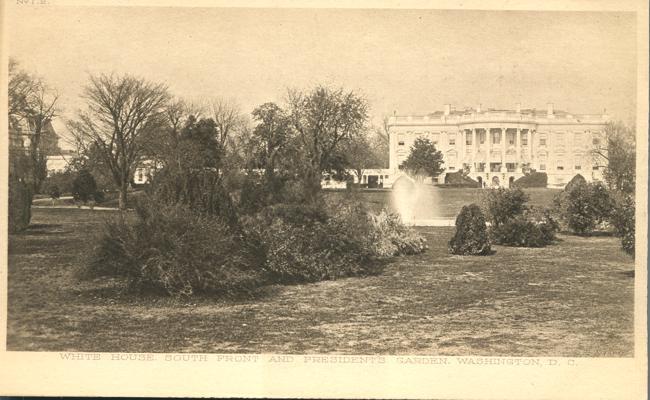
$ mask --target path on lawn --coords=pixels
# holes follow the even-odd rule
[[[563,235],[561,242],[545,249],[531,249],[496,247],[497,253],[489,257],[450,256],[445,249],[454,228],[418,228],[428,239],[430,250],[422,255],[398,258],[381,275],[303,285],[267,287],[258,299],[237,302],[200,298],[180,301],[164,298],[136,298],[130,295],[116,296],[111,280],[80,282],[74,278],[74,271],[92,248],[93,238],[107,214],[84,210],[34,210],[34,229],[10,238],[8,350],[246,353],[320,353],[524,356],[633,356],[633,260],[620,251],[617,238],[606,237],[584,238]]]

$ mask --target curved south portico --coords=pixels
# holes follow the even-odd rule
[[[390,145],[390,171],[393,178],[402,174],[398,167],[406,158],[415,139],[424,137],[432,141],[443,154],[445,172],[438,177],[438,182],[443,184],[446,173],[462,170],[483,186],[507,186],[529,171],[534,170],[547,173],[549,186],[562,187],[574,176],[579,173],[589,181],[602,179],[602,170],[593,163],[591,151],[604,140],[603,132],[608,119],[607,115],[575,115],[562,111],[555,111],[550,103],[546,111],[522,109],[518,103],[516,110],[472,109],[457,111],[446,105],[444,110],[421,116],[394,116],[389,119]]]

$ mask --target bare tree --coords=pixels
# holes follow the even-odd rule
[[[371,140],[365,135],[358,135],[346,140],[342,143],[342,152],[345,158],[347,166],[352,168],[357,178],[357,182],[361,185],[363,175],[366,170],[377,167],[380,162],[373,150]]]
[[[102,74],[97,76],[91,76],[90,81],[84,89],[84,94],[88,107],[86,111],[80,111],[77,120],[70,121],[68,125],[79,146],[84,149],[92,145],[97,147],[119,190],[119,209],[126,209],[128,185],[135,167],[146,148],[146,143],[153,133],[165,128],[165,110],[170,97],[166,86],[128,75],[119,76]]]
[[[595,166],[604,168],[604,177],[610,189],[633,194],[635,189],[636,155],[636,148],[635,141],[636,137],[635,130],[626,126],[620,122],[613,122],[606,125],[604,132],[604,138],[594,138],[594,147],[591,151]]]
[[[252,113],[253,118],[258,122],[257,126],[253,130],[253,137],[257,142],[256,161],[265,171],[265,176],[268,181],[274,179],[276,166],[278,158],[282,155],[282,151],[287,145],[291,137],[288,118],[284,110],[274,103],[265,103],[255,109]]]
[[[238,106],[234,103],[230,101],[222,99],[209,99],[206,109],[207,117],[214,119],[217,130],[217,140],[220,145],[225,148],[227,145],[229,140],[233,138],[233,135],[238,134],[244,123],[244,118]]]
[[[47,86],[43,80],[19,69],[18,63],[12,59],[9,63],[8,102],[8,113],[11,130],[14,135],[20,137],[20,142],[25,142],[26,149],[12,149],[16,151],[24,151],[28,157],[25,168],[20,173],[23,179],[29,183],[34,191],[38,192],[43,181],[47,174],[47,155],[43,148],[43,135],[48,133],[53,135],[54,133],[51,123],[58,111],[57,107],[58,93]]]
[[[289,91],[290,122],[297,135],[302,147],[306,162],[301,173],[303,177],[305,193],[308,200],[313,199],[315,194],[319,191],[323,170],[336,169],[337,165],[332,164],[336,161],[337,152],[342,141],[359,134],[363,131],[367,118],[367,103],[363,98],[352,91],[346,92],[341,89],[334,89],[320,86],[307,93]]]

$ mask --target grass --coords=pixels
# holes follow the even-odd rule
[[[80,283],[74,275],[93,247],[93,236],[100,232],[102,220],[115,212],[71,209],[35,209],[32,227],[26,233],[9,237],[9,265],[8,350],[59,351],[321,353],[519,356],[628,357],[633,355],[633,300],[634,266],[632,258],[621,252],[617,238],[561,236],[560,243],[543,249],[496,247],[496,254],[489,257],[450,256],[445,249],[454,228],[421,228],[431,249],[422,255],[398,258],[379,276],[345,279],[305,285],[266,287],[254,300],[228,301],[204,297],[181,300],[116,293],[116,283],[106,279]]]
[[[72,200],[70,192],[62,195],[63,198],[53,200],[48,196],[38,195],[34,199],[33,204],[39,206],[76,206],[77,204],[73,198]],[[117,208],[119,205],[119,195],[117,191],[104,193],[104,200],[94,205],[101,207]],[[127,195],[127,208],[131,208],[135,207],[137,199],[145,194],[143,190],[135,190],[133,191],[129,191]]]

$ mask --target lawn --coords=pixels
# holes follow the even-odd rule
[[[7,350],[74,351],[315,353],[528,356],[616,357],[633,355],[633,304],[634,262],[621,251],[617,238],[562,236],[558,244],[542,249],[496,247],[496,254],[488,257],[464,257],[447,255],[446,246],[454,228],[420,228],[429,241],[430,250],[422,255],[398,258],[378,276],[353,278],[303,285],[266,287],[256,299],[238,301],[197,298],[179,300],[118,294],[111,280],[79,282],[73,274],[89,253],[104,218],[114,217],[116,212],[69,209],[35,209],[33,219],[34,226],[23,234],[10,236]]]

